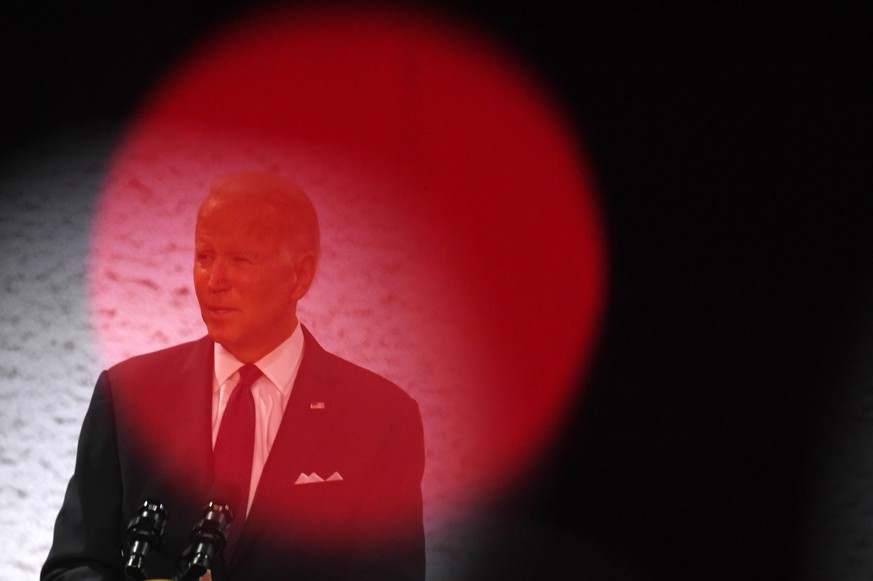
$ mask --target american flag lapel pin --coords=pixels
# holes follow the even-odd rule
[[[325,403],[323,402],[311,402],[309,406],[310,410],[324,410],[325,408]]]

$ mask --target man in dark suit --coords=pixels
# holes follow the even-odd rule
[[[209,337],[124,361],[101,374],[82,428],[75,469],[56,523],[53,545],[42,571],[42,579],[122,579],[127,544],[126,527],[145,499],[165,503],[169,516],[161,547],[145,559],[150,577],[173,577],[192,528],[216,481],[239,479],[241,492],[227,549],[213,564],[213,579],[424,579],[424,547],[420,483],[424,464],[422,426],[417,403],[389,381],[326,352],[297,320],[296,305],[312,284],[319,252],[318,224],[312,202],[295,186],[271,174],[248,173],[230,175],[215,183],[198,214],[195,236],[194,286]]]

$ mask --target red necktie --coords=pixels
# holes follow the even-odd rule
[[[255,366],[250,364],[244,366],[239,370],[240,378],[225,407],[214,449],[213,458],[214,475],[215,481],[226,481],[238,485],[241,491],[241,497],[236,507],[231,507],[234,513],[234,519],[229,532],[226,546],[224,550],[225,562],[229,562],[241,533],[246,516],[251,478],[255,429],[255,404],[251,388],[262,372]]]

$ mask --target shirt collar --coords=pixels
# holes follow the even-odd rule
[[[269,381],[284,395],[290,393],[292,386],[292,380],[295,376],[301,360],[303,351],[303,334],[299,321],[291,336],[272,351],[254,363]],[[238,360],[219,343],[214,343],[214,372],[217,380],[214,387],[214,391],[219,389],[235,373],[242,367],[243,363]]]

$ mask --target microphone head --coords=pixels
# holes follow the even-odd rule
[[[160,542],[165,529],[168,516],[166,506],[162,500],[165,494],[166,485],[157,479],[153,479],[144,486],[138,510],[127,526],[128,541],[130,545],[145,543],[144,550],[154,549]]]
[[[140,581],[148,578],[145,568],[145,557],[160,546],[167,521],[167,510],[161,499],[166,499],[167,483],[165,479],[155,478],[146,483],[141,494],[141,501],[138,511],[128,524],[127,531],[127,538],[130,549],[129,555],[125,567],[125,571],[130,578]]]
[[[184,551],[182,573],[179,581],[186,581],[198,579],[209,569],[214,558],[223,551],[227,541],[228,532],[234,518],[234,513],[242,497],[242,493],[239,486],[226,481],[217,481],[212,486],[207,496],[207,500],[200,519],[195,525],[191,533],[191,542],[188,548]]]

